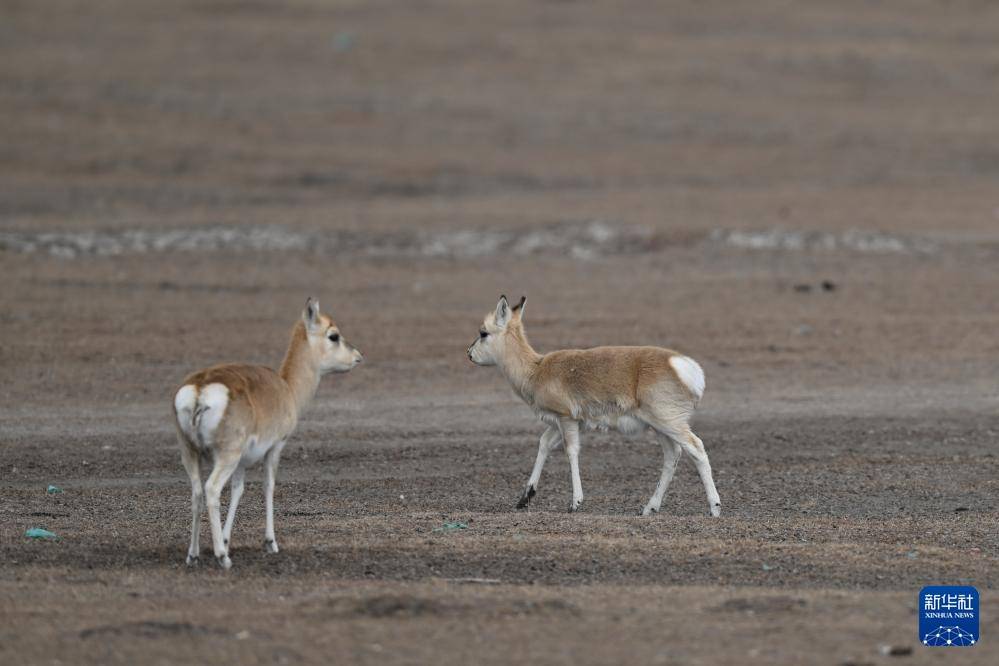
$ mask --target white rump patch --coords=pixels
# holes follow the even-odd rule
[[[675,355],[669,358],[669,362],[685,386],[695,395],[698,400],[702,397],[705,389],[705,378],[703,370],[697,362],[688,357],[680,355]]]
[[[194,426],[199,435],[199,441],[204,445],[210,445],[214,434],[222,420],[229,401],[229,388],[222,383],[213,383],[202,387],[198,400],[198,406],[193,421]]]
[[[197,405],[198,392],[196,386],[189,384],[180,388],[176,394],[174,403],[178,424],[180,428],[190,441],[197,443],[197,439],[195,431],[193,427],[193,415]]]

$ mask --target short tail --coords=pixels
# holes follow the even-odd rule
[[[698,403],[701,399],[705,390],[705,376],[703,370],[699,364],[689,357],[677,354],[670,357],[669,362],[675,372],[680,380],[692,394]]]
[[[194,410],[191,418],[192,424],[194,429],[197,430],[201,421],[201,417],[208,408],[205,404],[198,404]]]

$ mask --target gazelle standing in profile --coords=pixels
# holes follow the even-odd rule
[[[569,512],[578,510],[583,500],[579,467],[580,427],[611,428],[630,434],[651,428],[663,436],[664,461],[660,480],[651,498],[641,511],[642,516],[658,512],[681,453],[686,452],[693,459],[706,492],[711,516],[720,516],[720,499],[714,484],[709,460],[702,442],[690,429],[689,421],[704,392],[705,381],[702,369],[694,360],[669,349],[657,347],[602,347],[578,350],[562,350],[539,355],[529,343],[522,324],[526,298],[513,308],[502,295],[496,308],[485,317],[477,338],[467,350],[470,361],[483,366],[497,365],[520,397],[528,404],[548,426],[540,438],[539,449],[533,470],[517,506],[525,509],[536,492],[543,466],[550,452],[563,442],[570,465],[573,493]]]
[[[348,372],[363,360],[361,353],[345,341],[333,319],[319,312],[319,303],[309,297],[300,321],[295,324],[284,360],[278,372],[264,366],[237,364],[217,365],[188,375],[174,397],[174,411],[183,464],[190,477],[192,489],[192,528],[187,563],[193,565],[200,557],[199,539],[202,504],[207,504],[214,554],[221,567],[230,569],[229,542],[237,507],[243,492],[245,469],[263,459],[265,464],[266,551],[278,553],[273,520],[273,491],[280,454],[296,425],[300,414],[313,398],[322,375],[331,372]],[[220,517],[220,494],[231,477],[231,485],[227,519],[223,527]],[[214,464],[202,490],[200,461],[212,459]]]

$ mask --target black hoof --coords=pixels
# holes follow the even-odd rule
[[[522,509],[527,508],[529,504],[531,499],[536,495],[536,491],[534,487],[530,486],[524,493],[520,499],[517,504],[517,509]]]

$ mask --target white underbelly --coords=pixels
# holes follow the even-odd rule
[[[647,426],[644,422],[633,416],[625,414],[626,415],[604,415],[590,416],[584,419],[584,423],[587,428],[598,430],[616,430],[623,434],[636,434],[644,431]]]
[[[629,435],[641,433],[648,427],[646,423],[640,419],[629,414],[591,414],[574,415],[574,417],[582,423],[583,427],[593,430],[616,430],[623,434]],[[536,410],[542,421],[550,425],[558,427],[560,419],[558,414],[544,410]]]
[[[252,437],[248,445],[241,458],[241,463],[244,467],[252,465],[260,461],[277,442],[276,440],[257,437]]]

